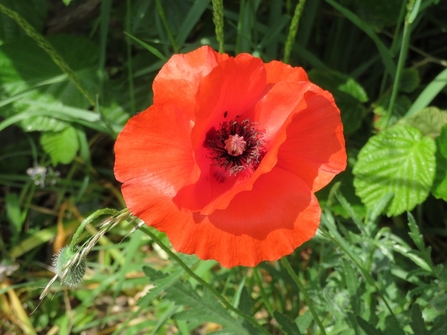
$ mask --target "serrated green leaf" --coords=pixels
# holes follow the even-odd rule
[[[364,331],[367,335],[383,335],[382,331],[378,329],[357,315],[356,318],[356,320],[358,324]]]
[[[146,306],[150,304],[154,299],[168,287],[174,284],[180,277],[184,272],[183,268],[178,268],[172,271],[168,274],[152,269],[151,267],[147,266],[143,267],[143,271],[150,281],[155,287],[149,290],[149,292],[142,298],[138,302],[138,306]]]
[[[275,310],[273,314],[274,317],[282,331],[287,335],[299,335],[301,334],[296,324],[293,322],[286,316],[279,312]]]
[[[407,247],[400,244],[393,244],[393,250],[399,253],[413,261],[418,266],[426,271],[431,273],[432,271],[431,265],[427,263],[425,259],[425,255],[422,255],[412,250]]]
[[[422,313],[420,307],[416,302],[412,307],[411,310],[411,317],[410,326],[414,332],[414,334],[423,335],[429,334],[428,333],[425,327],[425,323],[422,317]]]
[[[27,118],[19,122],[23,130],[28,132],[35,131],[51,131],[56,132],[61,131],[71,125],[67,122],[62,121],[50,116],[36,116],[34,117]]]
[[[406,69],[404,69],[401,75],[399,89],[404,92],[406,93],[410,93],[414,91],[419,86],[420,82],[420,78],[419,73],[416,69],[410,68]]]
[[[240,321],[233,318],[228,312],[215,298],[208,290],[204,290],[203,296],[200,296],[191,286],[188,282],[176,282],[171,286],[166,288],[166,298],[176,303],[176,304],[189,307],[189,309],[176,314],[173,318],[183,320],[199,320],[203,322],[212,322],[217,323],[225,327],[227,331],[232,331],[236,334],[248,334],[247,330],[241,325]]]
[[[438,199],[442,199],[447,202],[447,139],[447,125],[444,125],[439,136],[436,139],[437,150],[436,155],[436,175],[434,180],[432,194]]]
[[[419,228],[412,214],[408,212],[408,223],[410,230],[409,235],[413,241],[420,251],[426,250],[425,249],[425,247],[422,236],[420,233]]]
[[[394,216],[411,210],[426,199],[432,186],[435,174],[435,152],[436,148],[434,140],[428,137],[423,137],[419,130],[409,127],[397,126],[386,130],[371,138],[361,150],[353,170],[356,192],[368,209],[372,209],[377,201],[385,195],[391,192],[394,196],[386,210],[386,216]]]
[[[77,136],[76,129],[72,127],[68,127],[60,132],[46,132],[41,135],[40,142],[45,152],[49,154],[51,158],[52,163],[55,167],[58,163],[66,164],[70,163],[74,158],[79,148],[79,141]]]
[[[442,127],[447,124],[447,112],[442,111],[435,107],[428,107],[408,118],[403,118],[398,124],[407,125],[413,127],[420,130],[424,136],[428,136],[434,138],[440,135]]]
[[[239,309],[240,310],[248,315],[252,314],[252,304],[253,306],[252,300],[246,286],[241,286],[243,284],[245,285],[245,276],[243,281],[240,285],[238,289],[239,292],[240,290],[240,296],[238,305],[237,305]],[[243,324],[243,325],[251,335],[257,335],[259,331],[251,324],[245,320],[244,319]]]

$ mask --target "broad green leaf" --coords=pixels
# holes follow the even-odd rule
[[[432,194],[438,199],[442,199],[447,202],[447,124],[442,128],[440,136],[436,138],[437,149],[436,156],[436,175],[434,180]]]
[[[0,3],[9,9],[14,11],[30,24],[38,31],[41,32],[45,25],[47,15],[48,1],[44,0],[0,0]],[[15,22],[4,14],[0,13],[0,46],[2,43],[7,43],[19,37],[26,36],[26,32]]]
[[[429,334],[428,333],[425,327],[425,323],[422,317],[422,313],[420,307],[416,302],[412,307],[411,310],[411,317],[410,326],[415,334],[422,335],[424,335]]]
[[[6,118],[22,113],[40,113],[39,117],[29,117],[21,121],[22,128],[26,131],[32,131],[36,130],[43,131],[57,131],[63,129],[67,124],[60,122],[48,111],[67,106],[87,109],[90,105],[84,96],[62,71],[51,59],[46,52],[37,45],[35,41],[27,37],[22,37],[0,46],[0,99],[9,99],[10,103],[0,108],[0,114]],[[98,61],[98,47],[91,42],[83,38],[72,36],[62,36],[50,36],[48,40],[71,68],[83,87],[93,95],[97,94],[99,89],[99,82],[96,72]],[[34,57],[29,57],[30,53]]]
[[[70,126],[63,130],[59,132],[46,132],[41,135],[40,142],[45,152],[49,153],[53,165],[57,165],[58,163],[67,164],[71,162],[74,158],[79,148],[79,141],[77,135],[76,129]]]
[[[434,138],[440,135],[442,127],[447,124],[447,112],[442,111],[435,107],[428,107],[416,113],[412,116],[407,118],[403,118],[398,124],[407,125],[416,128],[420,130],[424,136],[429,136]]]
[[[345,133],[349,134],[351,133],[360,127],[362,120],[366,113],[366,108],[361,104],[368,101],[368,97],[364,89],[352,78],[336,71],[311,70],[309,73],[310,80],[333,94],[337,104],[341,111],[341,115],[344,126]]]
[[[301,334],[296,324],[293,322],[286,316],[279,312],[275,310],[273,314],[274,317],[282,331],[287,335],[299,335]]]
[[[391,192],[394,196],[386,210],[386,216],[394,216],[413,209],[417,205],[423,202],[428,195],[433,183],[436,168],[435,155],[436,146],[432,138],[422,136],[421,132],[415,128],[403,126],[397,126],[386,130],[371,138],[361,150],[353,170],[356,192],[368,209],[372,209],[377,201],[385,195]]]
[[[213,322],[222,325],[227,331],[231,331],[235,334],[247,334],[247,330],[241,325],[240,321],[234,319],[209,291],[205,289],[202,297],[190,286],[189,282],[176,282],[171,286],[166,288],[166,298],[176,303],[176,304],[189,307],[189,309],[174,315],[174,319],[185,320],[194,320],[204,322]]]

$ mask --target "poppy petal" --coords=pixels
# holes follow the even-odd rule
[[[129,120],[116,140],[115,147],[116,160],[114,170],[117,180],[126,183],[132,180],[137,180],[144,178],[151,181],[153,187],[167,189],[174,195],[176,191],[187,183],[191,183],[197,178],[192,148],[190,142],[191,123],[186,114],[175,106],[164,104],[158,104],[135,116]],[[138,186],[138,182],[133,184],[143,195],[146,191]],[[130,201],[134,201],[131,196],[125,198],[128,206]]]
[[[306,184],[290,172],[275,168],[269,174],[261,176],[254,185],[250,192],[242,192],[235,197],[227,209],[216,211],[211,216],[206,216],[180,211],[174,206],[168,197],[157,197],[149,192],[154,199],[146,204],[151,205],[144,210],[141,206],[135,213],[147,223],[166,233],[177,251],[189,254],[195,254],[202,259],[215,259],[227,268],[240,265],[249,266],[254,266],[265,260],[273,261],[293,252],[300,245],[313,237],[317,229],[321,212],[318,202]],[[135,204],[141,203],[144,198],[141,193],[131,195],[142,199]],[[128,190],[124,186],[123,195],[130,196]],[[149,182],[147,186],[151,187]]]
[[[220,195],[216,192],[212,193],[214,197],[201,211],[202,214],[210,215],[215,209],[222,209],[226,208],[235,195],[243,191],[250,190],[253,184],[260,175],[271,171],[277,162],[277,152],[284,141],[286,141],[286,130],[288,125],[291,121],[294,114],[307,107],[304,95],[313,84],[303,82],[299,83],[295,83],[288,82],[274,85],[259,101],[251,113],[252,120],[265,132],[265,140],[266,154],[255,172],[248,179],[240,178],[234,183],[226,182],[227,186],[225,190],[221,185],[225,183],[215,180],[215,178],[210,178],[210,187],[212,191],[220,186]]]
[[[224,60],[228,59],[228,55],[222,54],[216,52],[208,46],[203,46],[189,53],[173,55],[156,76],[153,83],[154,99],[154,104],[163,103],[170,103],[176,105],[193,119],[194,117],[195,96],[201,80],[205,76],[218,64]]]
[[[227,120],[235,119],[237,115],[242,114],[256,103],[264,92],[266,75],[262,61],[247,54],[240,54],[221,63],[212,70],[201,82],[196,98],[197,103],[196,112],[196,122],[192,132],[192,141],[195,152],[196,161],[201,171],[200,179],[195,183],[180,190],[174,200],[180,208],[196,211],[200,210],[217,196],[216,190],[213,186],[215,179],[210,168],[214,164],[209,157],[209,151],[203,145],[206,134],[212,127],[218,127],[220,122]],[[229,178],[226,183],[221,184],[222,191],[232,187],[232,182]]]
[[[287,81],[296,82],[304,81],[308,81],[308,77],[305,71],[300,67],[293,67],[287,64],[277,61],[272,61],[265,64],[267,75],[267,84]]]
[[[295,116],[292,122],[287,129],[287,139],[281,147],[278,153],[278,166],[288,170],[300,177],[310,186],[313,192],[317,191],[328,184],[333,178],[337,174],[345,169],[347,159],[342,125],[339,111],[335,104],[331,94],[314,85],[313,92],[308,92],[305,96],[307,107]]]

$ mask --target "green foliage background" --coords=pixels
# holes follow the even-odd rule
[[[314,0],[305,1],[224,0],[125,0],[0,0],[0,333],[5,334],[79,334],[83,332],[109,334],[259,334],[261,330],[268,334],[447,334],[447,237],[447,34],[447,0]],[[50,279],[51,255],[65,245],[83,218],[104,207],[121,208],[125,206],[113,174],[113,142],[128,118],[151,105],[151,83],[158,70],[173,53],[192,51],[204,43],[233,55],[246,51],[267,61],[277,59],[305,68],[311,80],[334,94],[344,124],[349,160],[349,168],[317,195],[324,210],[318,235],[286,258],[293,268],[292,273],[285,262],[263,263],[255,268],[223,269],[214,261],[199,261],[193,256],[181,256],[180,263],[169,257],[142,229],[131,233],[128,221],[120,224],[100,240],[87,259],[88,267],[83,284],[74,290],[54,284],[49,298],[39,302],[40,293]],[[241,318],[237,311],[255,318],[260,328]],[[183,264],[210,286],[204,285],[179,264]],[[82,238],[99,233],[92,224]],[[169,243],[163,235],[153,231],[165,244]]]

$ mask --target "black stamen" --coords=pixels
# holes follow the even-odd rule
[[[260,162],[265,154],[262,138],[264,132],[259,130],[255,127],[254,123],[247,119],[241,121],[237,120],[224,121],[220,124],[218,130],[213,127],[207,132],[205,140],[203,144],[205,148],[209,149],[211,153],[210,158],[219,166],[228,171],[230,176],[235,175],[244,170],[249,169],[254,171],[259,166]],[[236,155],[228,150],[228,142],[225,142],[230,138],[243,138],[244,143],[242,151]],[[225,111],[224,117],[228,114]],[[218,181],[223,181],[221,177]]]

